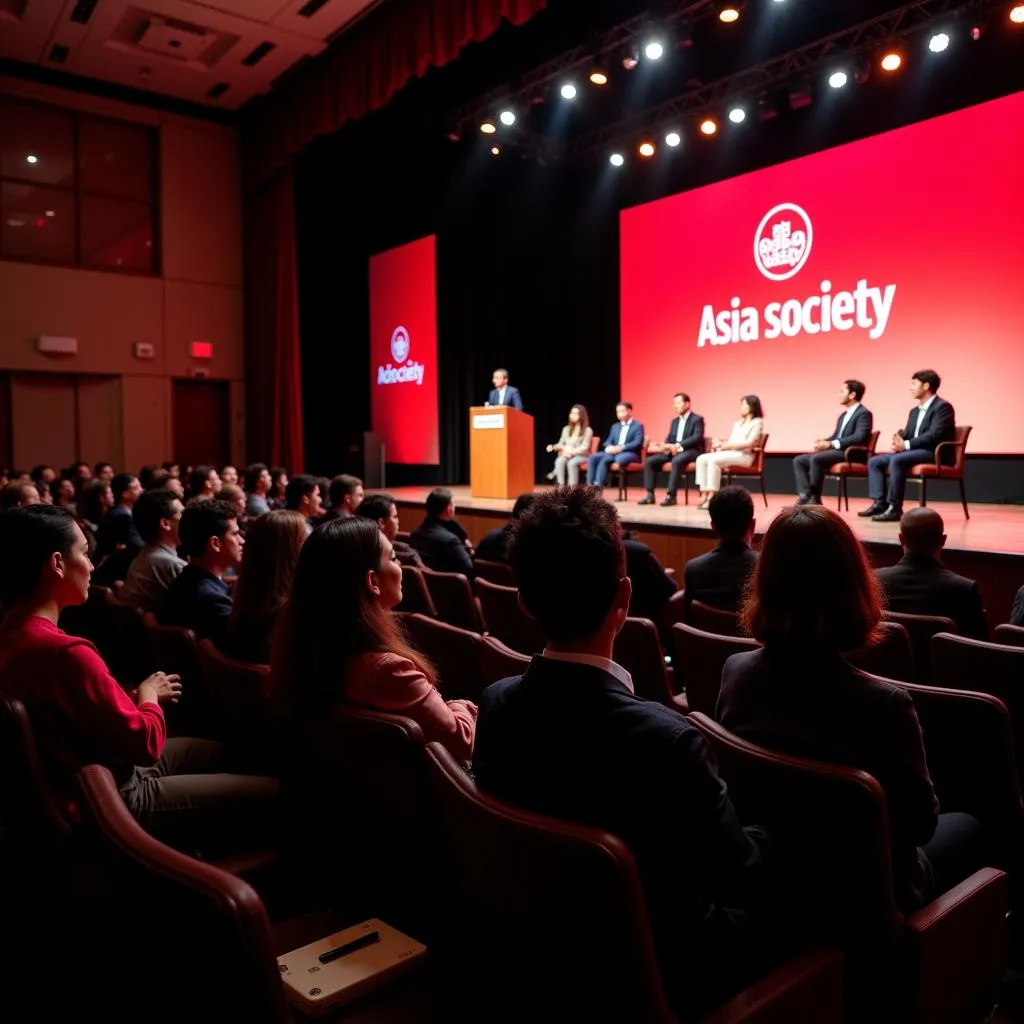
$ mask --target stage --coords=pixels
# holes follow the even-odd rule
[[[948,541],[943,561],[949,569],[978,580],[992,624],[1006,622],[1016,590],[1024,583],[1024,505],[971,504],[971,520],[965,520],[962,507],[956,502],[929,502],[943,518]],[[629,502],[615,502],[616,488],[608,486],[603,494],[618,508],[623,527],[636,531],[642,541],[649,544],[664,566],[672,568],[681,583],[685,562],[715,545],[708,513],[696,509],[696,497],[691,493],[691,504],[666,508],[637,505],[643,488],[631,487]],[[849,511],[840,513],[864,544],[874,565],[890,565],[899,559],[898,524],[877,523],[857,517],[856,512],[868,505],[864,498],[851,499]],[[510,500],[472,498],[469,486],[452,486],[458,517],[475,544],[486,531],[508,520],[514,502]],[[401,487],[390,491],[399,507],[402,531],[412,530],[422,518],[422,506],[430,487]],[[784,507],[796,500],[790,495],[769,494],[767,510],[759,494],[753,494],[758,536]],[[825,497],[825,504],[835,510],[835,495]]]

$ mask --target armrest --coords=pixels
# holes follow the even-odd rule
[[[947,448],[960,449],[965,449],[967,442],[945,441],[937,445],[934,453],[936,465],[941,465],[941,454],[943,450]]]
[[[844,457],[847,462],[851,461],[850,456],[852,452],[863,452],[867,456],[871,456],[871,451],[867,445],[851,445],[844,450]]]
[[[817,1024],[840,1024],[843,1019],[843,955],[835,950],[815,950],[801,954],[785,965],[755,983],[704,1020],[701,1024],[791,1024],[798,1021],[813,1021]]]

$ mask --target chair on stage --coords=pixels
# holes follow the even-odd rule
[[[1010,624],[1001,624],[996,626],[993,635],[994,642],[1006,646],[1024,647],[1024,627],[1015,626]]]
[[[965,457],[965,450],[973,426],[956,426],[954,440],[941,442],[936,446],[934,462],[916,465],[909,470],[908,481],[918,481],[921,488],[920,503],[922,507],[927,505],[927,485],[929,480],[954,481],[958,484],[960,498],[966,519],[970,518],[964,483]],[[943,460],[949,457],[952,452],[953,461],[952,465],[946,464]]]
[[[734,477],[756,477],[759,482],[765,507],[768,508],[764,477],[764,462],[765,452],[769,439],[770,434],[763,434],[759,446],[753,449],[754,461],[750,466],[742,466],[736,465],[723,467],[724,484],[731,484]]]
[[[693,600],[690,605],[688,616],[689,623],[698,629],[711,633],[740,637],[744,635],[740,620],[739,613],[715,607],[698,600]]]
[[[844,450],[845,461],[832,465],[826,474],[825,479],[837,479],[837,511],[842,510],[844,501],[846,510],[849,510],[848,485],[849,477],[867,478],[868,472],[867,462],[875,455],[880,432],[876,430],[871,433],[867,445],[851,445]],[[853,460],[854,453],[862,453],[862,459]]]
[[[443,621],[463,629],[478,632],[483,631],[478,609],[468,577],[461,573],[436,571],[428,568],[419,570],[428,590],[438,617]]]
[[[499,586],[479,578],[473,583],[486,632],[490,633],[516,652],[527,655],[543,650],[544,638],[536,621],[529,617],[519,606],[517,589]]]
[[[753,639],[707,632],[683,623],[677,623],[671,630],[671,644],[674,672],[677,685],[683,688],[690,711],[699,711],[714,717],[721,685],[722,673],[725,663],[732,655],[758,649],[761,645]]]
[[[475,575],[498,585],[510,587],[516,587],[515,576],[510,564],[483,559],[475,558],[474,563]]]
[[[402,574],[402,600],[395,611],[426,615],[430,617],[437,617],[437,611],[421,570],[417,567],[403,564],[401,568]]]
[[[684,504],[689,505],[689,482],[690,474],[695,474],[696,470],[696,461],[685,464],[682,470],[681,475],[684,492]],[[706,435],[703,439],[703,450],[705,453],[709,451],[711,446],[711,437]],[[670,473],[672,466],[671,460],[664,462],[661,468],[661,472],[668,474]]]
[[[592,436],[590,452],[590,455],[597,453],[600,445],[600,439],[596,433]],[[580,463],[579,468],[581,479],[585,478],[585,474],[589,463],[589,456]]]
[[[656,625],[650,619],[628,616],[615,639],[613,658],[629,673],[633,680],[635,694],[643,699],[653,701],[685,714],[688,708],[685,696],[673,694],[670,684],[663,651]]]
[[[935,634],[944,632],[957,635],[957,628],[955,622],[947,617],[885,611],[883,615],[885,620],[898,623],[905,628],[909,636],[914,663],[914,677],[913,681],[926,684],[932,682],[932,658],[931,651],[932,639]]]
[[[618,496],[616,500],[621,502],[628,500],[628,473],[633,472],[643,472],[650,439],[645,436],[640,454],[639,460],[621,464],[617,460],[609,465],[609,473],[617,473],[618,491]]]

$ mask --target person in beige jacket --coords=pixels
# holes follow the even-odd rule
[[[552,473],[548,474],[548,479],[555,479],[560,486],[574,486],[579,485],[580,467],[590,454],[592,443],[593,431],[589,424],[589,417],[586,409],[583,405],[577,404],[570,409],[568,422],[563,428],[557,444],[547,446],[547,451],[556,453],[556,459]]]
[[[711,451],[700,455],[696,461],[696,483],[701,499],[698,509],[707,509],[711,498],[720,488],[723,469],[730,466],[751,466],[754,460],[754,450],[760,446],[763,433],[763,413],[760,400],[755,394],[742,397],[740,406],[741,418],[735,422],[728,438],[715,440]]]

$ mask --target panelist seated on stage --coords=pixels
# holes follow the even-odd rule
[[[588,412],[583,405],[577,404],[570,409],[567,423],[562,429],[559,439],[555,444],[547,446],[547,452],[557,454],[552,472],[548,474],[547,479],[556,480],[559,486],[576,486],[579,482],[579,467],[589,456],[592,444],[593,431],[590,425]]]
[[[506,369],[500,368],[494,371],[492,378],[493,387],[490,392],[487,404],[491,406],[510,406],[523,412],[523,405],[519,390],[509,384],[509,375]]]
[[[861,404],[866,385],[859,381],[851,379],[843,382],[839,394],[839,402],[844,408],[831,435],[814,442],[814,452],[795,456],[793,463],[799,505],[820,504],[824,478],[829,468],[847,460],[845,452],[851,445],[867,446],[873,429],[873,414]],[[853,452],[850,461],[867,462],[867,455],[862,452]]]
[[[463,528],[455,519],[455,508],[452,492],[445,488],[434,488],[425,500],[426,519],[410,534],[409,543],[420,555],[427,568],[437,571],[463,573],[471,580],[475,575],[472,557],[473,549]]]
[[[873,503],[857,515],[870,518],[877,522],[899,522],[902,515],[907,473],[913,466],[933,462],[936,449],[941,442],[955,440],[955,414],[953,406],[937,395],[942,380],[935,371],[929,369],[916,372],[911,379],[910,394],[919,403],[910,413],[906,427],[893,434],[890,452],[875,456],[869,462],[869,495]],[[952,465],[954,453],[950,449],[949,456]]]
[[[755,528],[754,506],[748,490],[740,486],[731,484],[712,496],[709,507],[712,530],[718,538],[718,543],[711,551],[691,559],[686,563],[684,571],[684,604],[687,611],[694,600],[723,610],[735,612],[741,607],[745,586],[757,562],[757,554],[751,546]]]
[[[631,402],[621,401],[616,406],[617,421],[610,429],[598,452],[589,457],[587,471],[587,483],[601,489],[606,483],[610,465],[616,463],[623,465],[640,460],[644,438],[644,425],[633,418],[633,407]]]
[[[754,461],[754,450],[760,446],[763,433],[763,408],[757,395],[746,395],[741,400],[740,408],[741,418],[735,422],[728,438],[713,441],[711,452],[702,454],[697,458],[695,476],[701,500],[698,509],[707,510],[712,495],[720,489],[723,470],[730,466],[751,466]]]
[[[654,504],[656,483],[658,475],[667,461],[671,461],[666,498],[661,502],[662,506],[675,506],[680,475],[690,463],[695,461],[704,451],[704,417],[691,411],[689,394],[678,392],[673,398],[675,416],[671,423],[664,443],[653,442],[649,445],[644,474],[645,496],[637,503],[643,505]]]

